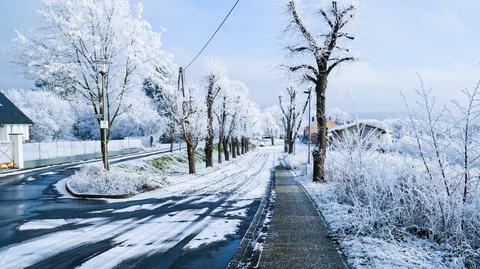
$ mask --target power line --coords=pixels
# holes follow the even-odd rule
[[[233,6],[222,21],[216,30],[202,48],[196,55],[192,60],[184,69],[185,70],[187,70],[195,61],[203,52],[224,24],[237,5],[238,4],[240,0],[237,0]]]
[[[237,0],[233,6],[229,11],[225,17],[212,35],[202,48],[191,61],[185,68],[183,68],[184,71],[192,65],[195,61],[203,52],[219,31],[224,24],[235,8],[238,4],[240,0]],[[163,56],[163,54],[159,54],[149,59],[144,60],[144,61],[140,63],[143,64],[153,60],[161,56]]]

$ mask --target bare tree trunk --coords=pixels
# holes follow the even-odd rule
[[[189,170],[189,174],[193,174],[196,172],[195,161],[195,152],[193,145],[190,144],[192,143],[187,143],[187,153]]]
[[[230,144],[232,154],[232,158],[236,158],[237,156],[236,148],[235,143],[235,138],[232,138]]]
[[[224,154],[225,160],[228,161],[230,160],[229,150],[229,146],[228,139],[222,139],[222,142]]]
[[[245,138],[243,137],[242,136],[240,140],[241,146],[241,154],[245,154]]]
[[[218,149],[217,148],[218,152],[218,163],[221,164],[222,162],[222,142],[223,138],[219,138],[217,145]]]
[[[205,147],[206,167],[212,167],[213,165],[213,146],[214,142],[213,123],[213,113],[212,109],[213,103],[213,99],[211,103],[207,101],[207,131],[207,135],[205,145]]]
[[[174,145],[174,141],[173,137],[172,137],[170,145],[170,150],[168,151],[173,152]]]
[[[271,140],[271,145],[274,146],[275,145],[274,141],[274,137],[272,135]]]
[[[237,155],[241,155],[242,153],[240,151],[240,145],[238,137],[235,139],[235,141],[236,151]]]
[[[313,181],[318,182],[324,182],[325,178],[324,169],[326,156],[327,144],[328,143],[327,138],[326,115],[325,116],[326,98],[325,94],[327,83],[327,76],[320,76],[317,81],[316,88],[316,114],[318,130],[318,147],[313,153],[314,166],[313,177]]]

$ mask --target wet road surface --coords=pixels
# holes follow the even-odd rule
[[[80,168],[77,164],[66,165],[0,178],[0,268],[196,268],[225,268],[228,263],[253,217],[261,199],[261,193],[268,184],[273,157],[272,152],[258,151],[243,157],[236,163],[226,164],[226,168],[209,173],[206,180],[199,177],[198,184],[185,185],[181,190],[119,201],[93,200],[80,200],[62,196],[56,188],[55,184],[71,175]]]

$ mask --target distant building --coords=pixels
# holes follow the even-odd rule
[[[358,134],[364,137],[370,136],[370,137],[378,139],[384,142],[389,142],[391,138],[390,137],[389,133],[386,128],[377,123],[373,121],[356,121],[346,124],[337,126],[333,128],[329,129],[329,135],[330,139],[335,139],[342,140],[346,135],[351,134]]]
[[[310,142],[313,144],[317,144],[318,142],[318,128],[317,121],[315,120],[313,120],[310,125],[304,128],[304,140],[307,141],[310,137]],[[327,130],[329,130],[336,127],[337,125],[334,121],[330,120],[327,120],[326,127],[327,125]]]
[[[7,98],[4,94],[0,93],[0,141],[10,141],[10,134],[22,134],[24,140],[30,140],[30,128],[33,124],[33,122],[17,107]]]

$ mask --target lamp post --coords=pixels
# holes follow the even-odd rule
[[[102,157],[105,170],[109,170],[108,151],[108,144],[107,140],[109,125],[108,99],[107,91],[105,85],[105,75],[107,74],[109,62],[102,60],[96,60],[95,63],[97,72],[100,74],[100,80],[99,82],[102,95],[101,112],[100,128],[103,136],[103,138],[101,142],[103,145]]]
[[[307,164],[310,164],[310,160],[311,144],[311,94],[312,88],[308,88],[310,89],[308,91],[304,91],[305,94],[308,94],[308,151]]]

